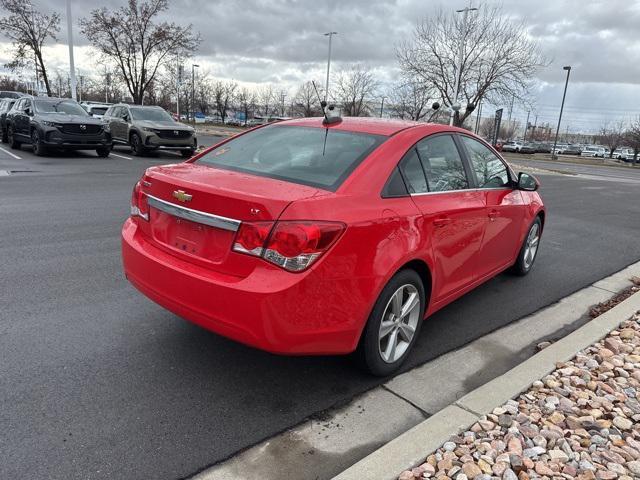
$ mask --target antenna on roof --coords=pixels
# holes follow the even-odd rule
[[[343,119],[338,115],[334,116],[329,116],[327,113],[327,109],[333,113],[335,107],[332,105],[327,106],[327,102],[323,100],[319,94],[315,81],[311,81],[313,86],[320,103],[321,108],[324,116],[323,124],[330,124],[339,122]]]

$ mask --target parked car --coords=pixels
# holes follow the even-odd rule
[[[346,354],[354,351],[365,368],[377,375],[387,375],[400,367],[416,342],[423,319],[506,269],[525,276],[534,265],[546,215],[536,179],[525,173],[516,175],[492,147],[466,130],[449,126],[394,120],[307,118],[270,124],[227,139],[186,162],[148,168],[132,191],[131,215],[122,228],[122,251],[125,276],[145,295],[171,311],[207,329],[249,345],[280,354]]]
[[[263,125],[267,122],[266,121],[262,119],[257,119],[253,118],[255,119],[250,119],[246,122],[246,126],[251,127],[253,127]]]
[[[224,123],[227,125],[232,126],[238,126],[242,125],[242,122],[241,122],[235,118],[231,117],[227,117],[229,118],[226,118]]]
[[[520,148],[521,149],[523,144],[521,142],[513,141],[509,141],[511,142],[506,142],[502,144],[502,151],[507,152],[520,152]]]
[[[605,154],[605,150],[603,147],[593,146],[585,146],[581,152],[581,156],[586,157],[603,157],[604,159]]]
[[[626,161],[634,159],[634,152],[632,148],[625,147],[621,147],[616,149],[613,154],[613,158],[622,160]],[[0,115],[2,111],[2,104],[0,104]],[[2,121],[1,116],[0,117],[0,122]]]
[[[81,104],[86,111],[92,116],[96,118],[102,118],[111,105],[111,104],[98,103],[92,102],[87,102]]]
[[[22,97],[27,95],[21,92],[11,91],[0,91],[0,98],[9,98],[16,99]]]
[[[519,153],[527,153],[532,154],[537,152],[537,148],[535,144],[531,143],[526,143],[522,144],[519,150]]]
[[[0,101],[0,135],[2,143],[7,143],[8,139],[7,137],[7,133],[6,116],[9,110],[11,110],[17,99],[9,97],[6,97]]]
[[[536,149],[536,153],[550,153],[551,151],[552,146],[548,143],[544,142],[534,142],[535,147]]]
[[[176,121],[161,107],[119,104],[109,107],[102,120],[109,126],[114,143],[129,145],[132,149],[134,154],[140,156],[150,151],[159,150],[170,150],[180,152],[183,157],[191,157],[197,147],[197,140],[194,128]]]
[[[570,144],[565,147],[562,153],[566,155],[581,155],[582,149],[582,147],[578,145]]]
[[[565,150],[567,149],[569,145],[567,144],[557,144],[554,149],[552,145],[551,148],[552,153],[559,154],[564,154]]]
[[[51,148],[66,150],[95,150],[100,157],[108,157],[112,147],[111,136],[105,129],[99,119],[94,119],[74,100],[61,98],[25,96],[17,100],[6,116],[7,132],[7,139],[11,148],[20,148],[21,144],[31,144],[36,155],[45,155]]]

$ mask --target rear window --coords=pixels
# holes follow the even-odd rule
[[[279,125],[271,125],[238,137],[215,149],[198,159],[197,163],[308,185],[335,191],[362,160],[387,138],[383,136],[320,128]]]

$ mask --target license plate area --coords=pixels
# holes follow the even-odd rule
[[[223,262],[231,248],[234,232],[187,220],[153,208],[150,217],[150,223],[152,235],[155,240],[176,251],[186,255],[193,256],[216,263]]]

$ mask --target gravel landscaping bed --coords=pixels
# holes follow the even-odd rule
[[[640,403],[637,398],[640,382],[640,314],[636,314],[599,342],[577,353],[571,361],[557,364],[554,372],[536,382],[516,399],[496,408],[464,432],[453,437],[427,458],[426,462],[410,471],[404,471],[398,476],[399,480],[426,478],[461,480],[517,480],[538,479],[621,480],[640,479]]]

